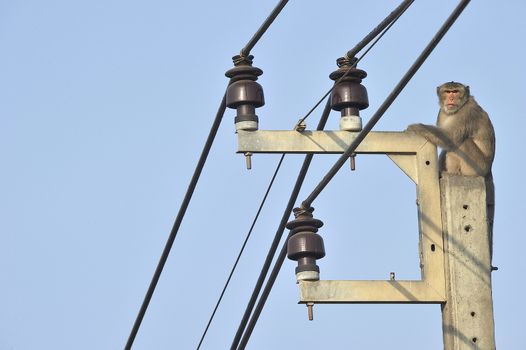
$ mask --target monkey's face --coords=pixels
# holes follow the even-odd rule
[[[465,104],[466,100],[465,92],[459,89],[444,89],[441,95],[441,106],[444,112],[449,115],[455,113]]]
[[[469,95],[469,91],[467,87],[459,83],[450,82],[452,83],[447,83],[438,88],[438,92],[440,100],[440,104],[441,108],[447,115],[454,114],[465,104]]]
[[[459,90],[445,90],[443,94],[443,104],[447,112],[448,111],[454,111],[458,110],[460,104],[461,98],[461,94]]]

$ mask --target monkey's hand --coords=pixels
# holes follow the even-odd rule
[[[412,133],[413,133],[424,136],[427,132],[427,126],[423,124],[419,123],[415,124],[412,124],[407,127],[406,131]]]
[[[419,123],[409,125],[406,130],[407,132],[416,134],[423,137],[432,143],[446,150],[453,150],[457,147],[451,140],[441,129],[434,126]]]

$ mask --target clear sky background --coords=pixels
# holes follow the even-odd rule
[[[235,0],[221,1],[2,1],[0,10],[0,350],[61,349],[118,349],[123,348],[178,210],[227,83],[224,72],[232,67],[231,57],[241,50],[278,1]],[[493,120],[497,137],[497,156],[493,167],[496,186],[496,212],[493,284],[496,341],[499,349],[524,350],[525,288],[524,170],[525,90],[524,20],[526,3],[519,0],[501,1],[473,1],[379,123],[375,130],[400,131],[413,122],[434,123],[438,109],[434,87],[451,80],[464,82]],[[243,157],[235,153],[234,111],[228,110],[133,349],[195,349],[277,163],[279,155],[254,155],[252,171],[246,171]],[[316,217],[326,222],[320,232],[325,241],[327,256],[319,262],[323,279],[387,279],[393,270],[399,279],[419,279],[415,185],[385,156],[359,156],[355,173],[344,167],[314,203]],[[254,65],[265,71],[259,81],[265,90],[266,105],[258,110],[261,129],[291,129],[331,85],[335,62],[397,6],[399,1],[291,1],[254,50]],[[305,305],[299,305],[294,273],[295,262],[286,260],[247,348],[251,349],[442,349],[441,315],[439,305],[316,305],[313,322],[308,321]],[[359,65],[369,73],[363,83],[369,91],[370,107],[361,114],[366,123],[456,5],[457,1],[417,1]],[[227,349],[230,345],[291,191],[303,156],[289,155],[201,349]],[[336,155],[316,156],[300,196],[303,200],[337,159]],[[332,112],[327,129],[338,129],[338,113]],[[308,128],[315,128],[321,109],[308,118]]]

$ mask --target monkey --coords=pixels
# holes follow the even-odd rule
[[[485,178],[488,228],[490,251],[490,260],[494,251],[492,245],[495,202],[495,192],[491,168],[495,155],[495,134],[493,126],[488,115],[470,94],[470,87],[454,81],[443,84],[437,88],[440,109],[437,119],[436,126],[421,124],[412,124],[407,127],[406,131],[418,134],[442,149],[439,158],[439,168],[440,174],[447,174],[469,176],[481,176]]]

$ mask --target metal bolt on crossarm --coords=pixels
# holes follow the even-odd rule
[[[306,304],[308,311],[308,317],[309,321],[312,321],[313,319],[313,309],[314,303],[310,302]]]
[[[251,162],[252,153],[250,152],[245,152],[244,155],[245,155],[246,165],[247,170],[251,170],[252,166],[252,160]]]
[[[297,280],[301,281],[305,280],[310,281],[315,281],[319,280],[319,268],[315,260],[325,257],[325,251],[322,237],[316,233],[323,224],[322,220],[314,219],[312,213],[314,209],[313,207],[307,209],[297,208],[293,209],[295,219],[287,223],[286,227],[291,230],[287,245],[287,255],[289,259],[297,261],[298,265],[295,270]]]
[[[356,169],[356,155],[354,152],[352,155],[351,153],[350,160],[350,165],[351,171],[355,171]]]

